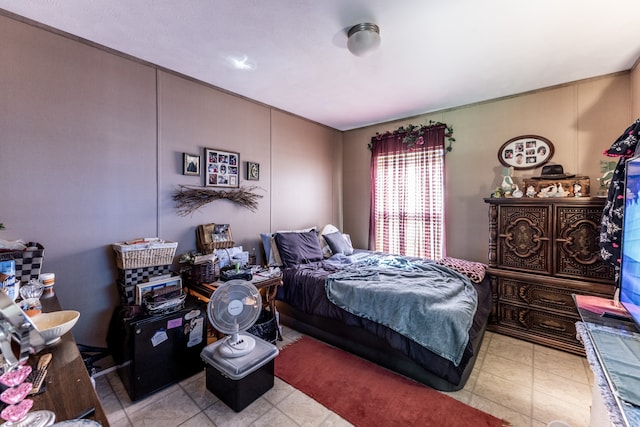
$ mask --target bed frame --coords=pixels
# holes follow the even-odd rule
[[[390,346],[384,341],[362,328],[346,325],[336,320],[318,316],[307,314],[282,301],[277,301],[276,303],[281,323],[291,328],[340,348],[438,390],[448,392],[457,391],[463,388],[472,372],[485,331],[488,319],[484,324],[472,343],[474,353],[464,370],[459,384],[454,384],[434,374]]]

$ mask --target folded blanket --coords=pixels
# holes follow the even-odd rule
[[[468,278],[444,266],[428,261],[410,261],[402,257],[388,256],[386,257],[371,257],[356,263],[328,277],[325,287],[328,299],[339,307],[353,314],[382,324],[422,345],[438,355],[451,361],[458,366],[469,338],[468,334],[477,306],[477,292]]]
[[[448,267],[470,278],[475,283],[481,283],[485,277],[486,265],[482,263],[464,260],[451,257],[444,257],[436,262],[440,264]]]

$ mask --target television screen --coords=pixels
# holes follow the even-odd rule
[[[622,246],[621,267],[619,280],[620,292],[620,301],[637,324],[640,325],[640,156],[628,160],[626,165],[624,219],[622,233]]]

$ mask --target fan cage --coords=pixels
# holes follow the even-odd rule
[[[224,334],[231,334],[246,330],[252,326],[257,320],[260,315],[262,307],[262,298],[258,289],[250,281],[232,280],[223,284],[214,291],[208,303],[208,316],[211,323],[215,329]],[[235,315],[229,311],[229,307],[233,302],[241,304],[242,310],[239,314]]]

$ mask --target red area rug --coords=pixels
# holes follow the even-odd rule
[[[304,337],[283,349],[275,360],[275,375],[339,415],[356,426],[439,426],[458,427],[503,426],[501,420],[418,383],[344,351],[307,337]]]

